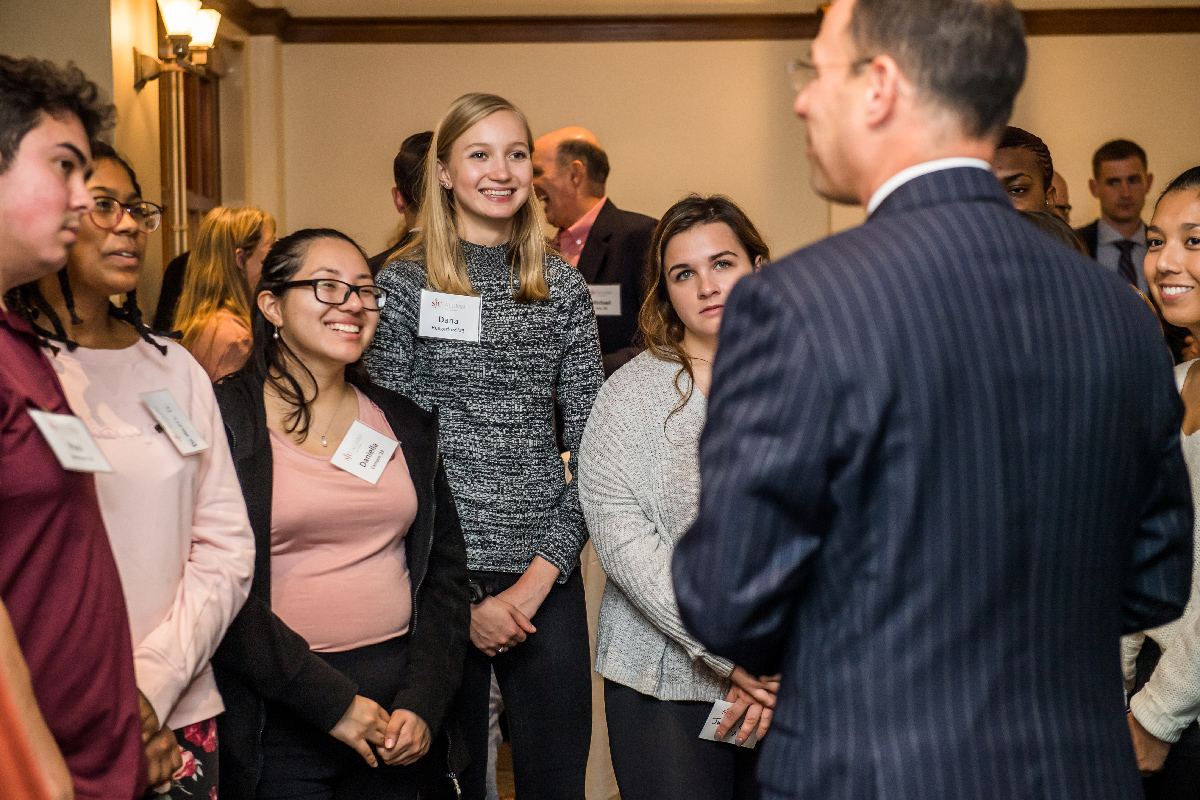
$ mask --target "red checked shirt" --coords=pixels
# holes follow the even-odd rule
[[[70,414],[69,405],[28,324],[10,312],[0,309],[0,591],[31,674],[35,698],[71,772],[78,800],[133,800],[144,793],[145,769],[128,618],[118,572],[102,520],[91,474],[64,471],[27,411],[31,408]]]

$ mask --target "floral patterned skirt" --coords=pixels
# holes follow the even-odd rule
[[[151,796],[157,800],[218,800],[218,776],[217,729],[215,717],[183,727],[174,731],[181,753],[183,763],[170,782],[155,790]]]

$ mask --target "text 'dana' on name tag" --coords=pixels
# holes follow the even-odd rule
[[[59,414],[29,408],[29,414],[43,435],[60,464],[66,470],[80,472],[99,472],[110,473],[114,471],[82,419],[70,414]]]
[[[621,316],[621,284],[589,284],[588,287],[596,316]]]
[[[160,390],[139,395],[143,402],[182,456],[187,456],[206,450],[209,446],[199,433],[169,390]]]
[[[331,460],[332,464],[374,485],[378,482],[397,447],[399,442],[357,420],[355,420]]]
[[[421,290],[418,336],[428,338],[437,338],[473,342],[478,342],[480,338],[481,318],[481,297],[458,295]]]

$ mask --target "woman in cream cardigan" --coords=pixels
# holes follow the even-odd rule
[[[698,448],[723,307],[734,284],[769,259],[768,249],[744,213],[728,198],[692,196],[671,207],[656,228],[647,264],[648,297],[640,313],[640,326],[647,349],[612,376],[600,391],[582,437],[578,475],[581,502],[599,560],[609,578],[600,612],[596,669],[605,679],[605,704],[613,766],[623,800],[726,800],[760,796],[754,774],[755,750],[697,738],[716,699],[732,701],[717,731],[719,737],[735,729],[737,742],[766,733],[778,683],[774,678],[758,678],[705,650],[682,626],[671,583],[670,560],[674,545],[696,518],[699,497]]]

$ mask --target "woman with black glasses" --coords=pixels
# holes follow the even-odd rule
[[[254,557],[254,541],[209,376],[182,346],[151,333],[142,322],[134,296],[149,234],[160,227],[162,208],[144,201],[133,170],[106,145],[93,144],[95,168],[87,183],[96,207],[81,219],[77,240],[63,271],[18,289],[17,307],[49,342],[48,355],[75,415],[83,420],[112,469],[95,475],[97,497],[119,571],[128,611],[150,786],[172,798],[207,798],[217,791],[218,776],[215,717],[224,709],[209,662],[224,633],[249,593]],[[125,296],[119,308],[109,301],[113,295]],[[181,434],[184,422],[192,431]]]
[[[230,629],[214,661],[228,710],[221,719],[222,798],[414,798],[433,769],[422,763],[460,681],[469,620],[465,547],[454,503],[437,451],[437,418],[400,395],[371,384],[359,360],[373,336],[387,294],[375,286],[362,249],[342,233],[325,229],[300,231],[278,241],[266,256],[255,300],[252,351],[244,369],[217,384],[217,392],[259,550],[251,598]]]

